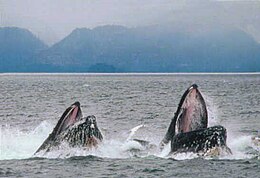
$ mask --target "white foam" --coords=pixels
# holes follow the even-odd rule
[[[183,153],[173,154],[169,156],[172,158],[178,160],[184,160],[198,158],[199,157],[198,154],[193,153],[189,152],[187,153]]]
[[[38,126],[33,130],[29,132],[22,131],[17,128],[11,127],[7,125],[0,128],[0,160],[9,159],[23,159],[31,157],[33,154],[48,135],[51,131],[52,129],[52,125],[46,121],[44,121]]]
[[[93,149],[72,148],[65,144],[61,144],[62,149],[53,150],[49,152],[41,152],[37,153],[36,157],[55,158],[66,158],[74,156],[86,156],[91,155],[106,158],[128,158],[133,156],[133,154],[130,150],[136,150],[145,151],[145,147],[142,146],[142,145],[135,141],[131,140],[131,139],[134,135],[140,128],[144,127],[144,125],[138,125],[130,130],[130,132],[126,140],[124,141],[123,141],[119,138],[108,139],[104,139],[103,141],[97,148]],[[148,150],[145,155],[150,155],[149,150]]]
[[[84,149],[80,148],[71,148],[65,144],[61,145],[62,149],[52,151],[45,153],[40,152],[36,156],[44,157],[49,158],[66,158],[74,156],[83,156],[92,155],[100,157],[109,158],[129,158],[135,156],[139,156],[143,157],[147,156],[152,155],[163,158],[169,158],[170,144],[166,145],[162,151],[159,150],[157,144],[157,149],[150,150],[149,148],[144,147],[136,141],[130,140],[134,135],[140,128],[144,127],[144,125],[138,125],[131,130],[126,140],[122,140],[121,138],[106,139],[101,143],[97,149],[89,150]],[[0,142],[0,160],[13,159],[24,159],[32,157],[34,153],[47,137],[53,128],[53,124],[49,121],[44,121],[33,130],[28,132],[19,130],[19,128],[12,128],[8,126],[2,127],[0,130],[1,137]],[[231,135],[229,139],[228,145],[231,149],[234,155],[225,155],[220,157],[220,159],[243,159],[252,158],[253,154],[248,154],[247,151],[248,147],[252,147],[251,136],[234,137]],[[178,160],[191,159],[198,157],[198,154],[188,153],[182,153],[178,154],[172,155],[170,157]],[[151,139],[160,140],[160,138],[149,138]],[[140,155],[138,151],[140,151]]]

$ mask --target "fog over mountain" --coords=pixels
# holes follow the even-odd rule
[[[0,72],[7,72],[126,72],[253,72],[260,71],[259,66],[260,57],[259,53],[260,35],[260,1],[187,0],[183,1],[173,0],[146,0],[142,1],[134,0],[106,0],[92,1],[78,0],[74,1],[64,0],[25,0],[21,1],[15,0],[2,0],[0,4]]]
[[[6,46],[1,54],[1,72],[9,71],[18,72],[24,71],[29,72],[255,72],[260,71],[260,45],[251,36],[237,28],[229,27],[222,28],[218,26],[209,28],[194,27],[195,31],[190,31],[188,27],[184,26],[173,28],[172,25],[166,26],[151,26],[135,28],[128,28],[121,26],[107,25],[94,28],[95,29],[79,28],[75,29],[72,33],[59,42],[48,48],[40,41],[27,31],[22,29],[14,28],[5,28],[0,30],[1,34],[5,33],[6,29],[14,34],[20,34],[18,38],[9,39],[13,42],[8,44],[9,37],[5,35],[0,36],[6,41],[1,44]],[[21,45],[21,39],[25,42],[30,41],[25,45]]]
[[[68,0],[5,0],[1,0],[0,5],[0,27],[12,26],[25,28],[30,30],[38,37],[46,43],[51,45],[63,39],[76,28],[88,28],[92,29],[96,27],[109,24],[116,25],[121,25],[127,27],[137,27],[155,25],[163,25],[172,24],[175,26],[185,25],[208,26],[219,24],[223,27],[231,25],[244,31],[252,36],[256,41],[260,42],[260,0],[227,1],[223,0],[185,0],[181,1],[177,0],[100,0],[78,0],[74,1]]]
[[[31,32],[25,29],[18,28],[12,27],[3,27],[5,28],[0,28],[0,72],[12,72],[16,71],[18,72],[25,71],[25,72],[29,70],[29,72],[31,67],[30,65],[35,62],[33,62],[34,60],[34,56],[42,50],[47,49],[47,45],[46,45],[32,34]]]

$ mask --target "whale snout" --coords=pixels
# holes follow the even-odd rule
[[[193,89],[197,89],[198,87],[198,85],[196,84],[192,84],[189,89],[189,90]]]
[[[85,119],[85,122],[88,129],[87,130],[89,131],[88,136],[88,138],[90,138],[94,137],[101,141],[103,138],[101,133],[97,125],[97,120],[95,116],[93,115],[89,115],[91,116],[87,116]]]
[[[89,126],[90,124],[90,129],[95,129],[97,127],[96,118],[94,115],[89,115],[91,116],[87,116],[86,121]]]

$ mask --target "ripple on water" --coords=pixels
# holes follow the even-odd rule
[[[0,102],[5,103],[0,109],[1,131],[1,158],[10,160],[0,160],[0,177],[17,177],[21,176],[28,177],[206,177],[259,177],[259,150],[253,151],[250,146],[249,138],[260,130],[259,120],[260,116],[260,92],[259,87],[260,75],[220,75],[171,75],[149,76],[105,76],[71,75],[13,75],[9,76],[1,75]],[[143,123],[149,128],[147,132],[143,132],[139,135],[158,143],[164,135],[171,118],[185,89],[193,82],[197,83],[203,94],[209,98],[212,124],[219,123],[228,129],[228,141],[234,153],[233,157],[217,159],[205,159],[185,157],[181,160],[166,159],[155,156],[141,157],[133,157],[125,152],[123,142],[127,137],[130,129]],[[97,116],[99,127],[105,129],[105,139],[111,141],[98,153],[94,156],[84,155],[75,156],[67,159],[54,159],[31,158],[32,154],[48,135],[64,110],[76,100],[82,102],[82,110],[85,115],[93,114]],[[6,129],[7,124],[10,130]]]

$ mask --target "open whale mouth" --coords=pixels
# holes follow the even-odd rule
[[[231,150],[226,146],[226,140],[227,136],[226,134],[226,130],[223,126],[219,126],[207,127],[208,123],[208,116],[207,111],[206,104],[196,84],[193,84],[185,91],[181,99],[176,112],[173,118],[165,136],[159,145],[162,150],[166,144],[171,140],[171,152],[207,152],[215,149],[217,150],[216,154],[220,154],[222,148],[227,154],[232,154]]]
[[[208,116],[207,111],[206,104],[196,84],[193,84],[185,91],[180,101],[176,112],[175,113],[174,117],[173,117],[167,132],[164,138],[161,143],[162,144],[161,146],[168,143],[173,137],[175,135],[179,133],[187,132],[199,129],[207,128],[208,120]]]
[[[61,132],[65,130],[69,127],[74,124],[82,118],[82,112],[80,107],[80,103],[78,102],[76,102],[73,104],[68,108],[65,111],[62,115],[56,126],[57,127],[53,129],[56,130],[56,135],[61,133]]]
[[[68,130],[69,127],[73,125],[77,122],[82,118],[82,113],[79,102],[75,102],[69,107],[68,107],[62,115],[57,124],[50,135],[48,137],[38,149],[35,153],[45,149],[48,151],[55,142],[60,138],[59,136],[67,130]]]
[[[179,104],[176,114],[177,114],[176,129],[177,133],[187,132],[199,129],[206,128],[207,128],[208,120],[208,116],[206,106],[206,104],[196,84],[194,84],[188,88],[183,95]]]

